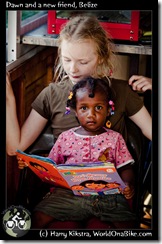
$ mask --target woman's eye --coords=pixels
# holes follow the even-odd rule
[[[89,63],[86,61],[81,61],[80,64],[85,65]]]
[[[70,59],[64,59],[64,62],[70,62]]]

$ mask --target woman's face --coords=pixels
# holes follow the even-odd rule
[[[78,42],[72,41],[63,40],[61,44],[61,56],[64,69],[67,74],[72,82],[75,83],[89,76],[92,76],[94,72],[95,68],[97,64],[98,57],[95,44],[92,40],[76,41]]]

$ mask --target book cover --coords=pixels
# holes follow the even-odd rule
[[[15,153],[24,161],[25,161],[30,169],[43,181],[53,185],[60,186],[66,188],[71,189],[75,195],[83,196],[96,195],[100,195],[115,194],[122,193],[126,186],[119,175],[115,167],[112,163],[108,162],[82,162],[78,164],[72,164],[68,165],[64,164],[57,164],[47,157],[40,156],[27,154],[19,150]]]

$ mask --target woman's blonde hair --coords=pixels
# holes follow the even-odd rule
[[[113,42],[108,34],[100,24],[98,20],[95,16],[89,15],[83,16],[85,15],[77,15],[79,16],[72,17],[67,23],[62,26],[59,37],[58,42],[58,55],[56,60],[54,76],[53,81],[57,82],[63,79],[66,75],[65,71],[64,71],[61,59],[61,44],[62,40],[75,41],[87,40],[91,40],[95,43],[98,56],[98,64],[96,65],[96,69],[93,75],[95,79],[96,78],[100,78],[105,77],[109,78],[113,70],[113,64],[112,62],[114,54]]]

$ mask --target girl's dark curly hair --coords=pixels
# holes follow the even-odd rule
[[[89,97],[94,97],[96,91],[100,91],[107,100],[109,102],[111,100],[113,100],[113,94],[110,86],[107,79],[100,79],[89,77],[80,81],[74,85],[71,92],[72,92],[72,96],[68,98],[67,103],[67,107],[71,107],[72,109],[76,109],[76,95],[77,91],[81,88],[87,87],[89,91]]]

